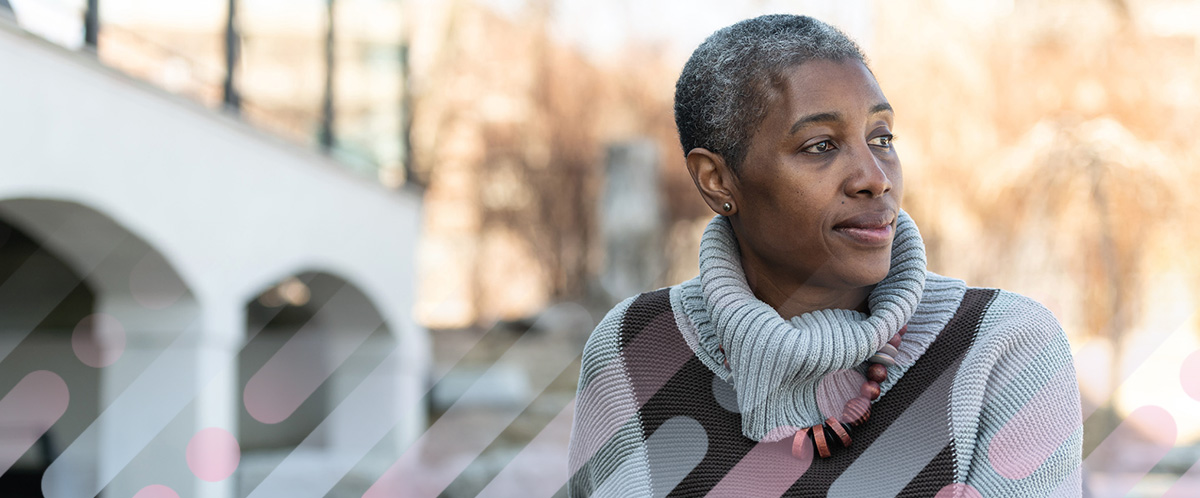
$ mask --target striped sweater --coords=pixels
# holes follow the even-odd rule
[[[871,291],[868,314],[847,310],[822,310],[786,319],[752,295],[743,275],[732,230],[724,216],[714,218],[702,238],[700,276],[678,285],[631,298],[614,307],[596,329],[585,347],[570,448],[569,496],[1049,496],[1079,496],[1082,431],[1079,398],[1069,347],[1053,314],[1032,300],[1002,290],[969,288],[961,281],[926,272],[923,242],[913,221],[901,213],[888,276]],[[867,422],[853,429],[851,445],[825,459],[792,455],[792,441],[797,431],[839,414],[845,401],[857,395],[866,359],[902,327],[908,328]]]

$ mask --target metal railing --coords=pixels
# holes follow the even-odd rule
[[[330,154],[338,143],[334,122],[334,107],[328,92],[311,110],[299,105],[279,106],[260,102],[240,91],[235,84],[240,75],[234,74],[231,100],[227,69],[218,61],[231,56],[228,47],[223,46],[210,57],[200,56],[135,30],[115,24],[102,24],[102,20],[90,13],[96,8],[96,0],[87,0],[87,8],[76,8],[54,3],[43,3],[38,8],[56,11],[61,18],[81,19],[80,29],[85,30],[82,50],[93,52],[100,62],[131,76],[220,112],[227,112],[258,128],[302,146]],[[370,161],[376,169],[381,167],[368,150],[352,152],[353,157]],[[243,41],[235,27],[236,47],[233,54],[236,72]],[[332,53],[325,53],[324,72],[329,73],[333,68]],[[20,26],[22,21],[0,2],[0,20],[6,11]],[[320,36],[326,44],[330,43],[331,32]],[[331,74],[324,74],[327,89],[332,80]],[[408,145],[405,137],[397,137],[404,147]],[[399,105],[404,105],[403,99],[398,97]],[[351,147],[352,139],[345,144]]]

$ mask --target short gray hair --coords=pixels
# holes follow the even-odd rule
[[[674,109],[676,122],[684,155],[697,146],[721,155],[729,166],[736,172],[744,159],[753,133],[765,117],[769,98],[768,90],[782,81],[783,70],[813,60],[855,60],[866,64],[865,56],[857,45],[838,29],[810,17],[790,15],[767,15],[735,23],[712,34],[695,50],[684,67],[676,85]]]

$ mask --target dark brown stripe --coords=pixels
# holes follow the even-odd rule
[[[668,295],[659,296],[645,296],[632,303],[628,311],[638,318],[626,320],[622,329],[623,345],[630,345],[623,352],[637,397],[649,396],[640,413],[644,439],[649,439],[665,421],[677,416],[687,416],[697,421],[703,428],[707,437],[707,451],[701,460],[668,496],[704,496],[756,443],[742,435],[740,417],[737,413],[725,410],[716,399],[713,389],[715,376],[693,353],[675,324]],[[661,358],[674,358],[683,353],[690,358],[677,371],[665,372],[661,370],[673,368],[674,364]],[[640,386],[651,385],[665,373],[670,375],[670,379],[652,394]],[[673,318],[669,321],[656,319],[664,314]],[[732,387],[725,384],[729,395],[733,396]]]
[[[757,443],[741,435],[740,415],[722,408],[713,393],[714,374],[692,353],[675,324],[667,289],[642,295],[629,306],[622,321],[620,337],[622,352],[637,399],[646,403],[639,410],[644,438],[648,439],[666,421],[677,416],[687,416],[700,423],[708,437],[707,452],[701,461],[668,495],[672,497],[705,496]],[[825,496],[833,482],[946,370],[955,371],[975,337],[983,313],[996,294],[996,290],[968,289],[957,311],[930,347],[892,388],[872,406],[871,420],[852,431],[853,443],[850,448],[841,448],[830,458],[816,460],[802,478],[795,482],[784,496]],[[929,496],[954,480],[955,448],[951,440],[904,489],[900,496]],[[670,372],[679,362],[658,360],[687,353],[688,359],[678,371]],[[937,401],[949,404],[946,396]],[[670,379],[662,382],[664,374]]]
[[[957,311],[927,350],[887,393],[872,405],[870,419],[853,431],[854,444],[827,459],[817,459],[805,474],[788,491],[784,496],[825,496],[833,482],[947,369],[956,370],[962,357],[972,344],[984,312],[996,294],[995,289],[968,289]],[[927,469],[936,469],[936,474],[923,472],[917,476],[924,482],[948,484],[953,481],[954,448],[940,452]],[[948,404],[948,394],[938,401]]]
[[[668,287],[639,295],[625,310],[620,327],[620,338],[619,347],[623,350],[651,324],[660,320],[665,315],[674,316],[671,308]],[[669,323],[674,326],[673,318]]]
[[[934,496],[944,487],[953,481],[955,469],[955,456],[956,448],[952,440],[931,460],[919,474],[910,481],[897,497],[925,498]]]
[[[670,305],[668,288],[640,295],[628,306],[622,316],[618,336],[619,357],[628,371],[636,399],[643,401],[651,395],[638,387],[654,383],[654,379],[663,374],[652,369],[653,363],[648,361],[656,343],[668,338],[670,334],[665,334],[660,331],[650,330],[667,324],[676,329],[674,335],[685,348],[681,335],[674,325],[673,314]],[[627,443],[617,440],[615,433],[570,479],[569,487],[575,486],[577,492],[588,495],[595,491],[590,485],[602,483],[617,466],[601,468],[595,463],[600,455],[620,454],[619,447]]]

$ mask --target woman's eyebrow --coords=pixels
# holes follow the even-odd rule
[[[789,134],[793,134],[806,125],[817,122],[838,122],[842,120],[842,118],[840,114],[836,112],[824,112],[807,115],[801,118],[794,123],[790,129]]]
[[[823,112],[821,113],[816,113],[805,116],[797,120],[790,128],[789,134],[794,134],[806,125],[819,122],[838,122],[842,120],[841,114],[836,112]],[[870,109],[869,114],[873,115],[883,112],[895,112],[888,102],[884,102],[875,105]]]

